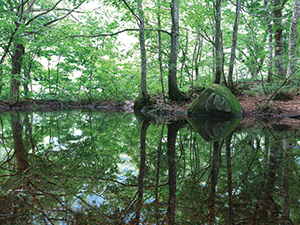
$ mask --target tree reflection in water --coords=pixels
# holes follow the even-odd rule
[[[140,122],[132,114],[115,114],[103,112],[87,112],[75,111],[70,114],[64,112],[44,113],[14,113],[1,114],[0,191],[0,224],[242,224],[299,224],[300,199],[298,151],[299,135],[292,126],[284,131],[273,129],[266,123],[256,127],[243,128],[239,126],[228,136],[208,143],[184,121],[166,122],[147,118]]]

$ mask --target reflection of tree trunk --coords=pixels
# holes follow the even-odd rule
[[[29,168],[29,164],[26,158],[25,148],[24,147],[22,139],[22,126],[20,122],[20,117],[18,113],[16,112],[12,113],[11,114],[11,125],[13,134],[14,146],[15,151],[15,155],[17,159],[19,170],[22,171],[27,170],[25,169]]]
[[[156,206],[155,204],[156,216],[156,221],[159,221],[159,209],[158,205],[159,203],[158,195],[159,191],[158,184],[159,186],[159,177],[161,162],[161,156],[162,142],[164,130],[165,124],[165,122],[162,127],[162,129],[160,139],[159,145],[157,151],[157,158],[156,175],[156,179],[155,198]]]
[[[35,152],[35,145],[34,140],[32,134],[32,124],[30,122],[29,118],[29,114],[27,113],[26,112],[24,121],[26,128],[26,139],[29,143],[30,141],[30,143],[33,153]]]
[[[290,220],[289,216],[290,214],[290,203],[289,198],[290,200],[289,193],[289,178],[291,162],[290,149],[290,141],[286,139],[284,139],[283,142],[283,148],[284,152],[283,163],[282,181],[282,185],[283,205],[283,211],[282,215],[283,223],[284,225],[291,224],[289,221]]]
[[[218,141],[213,143],[213,153],[211,169],[211,187],[210,206],[210,213],[209,224],[214,224],[215,222],[215,205],[216,191],[216,187],[218,179],[218,174],[221,162],[221,148],[222,146]]]
[[[270,152],[269,166],[268,171],[266,183],[265,187],[265,191],[262,206],[262,211],[260,217],[266,219],[271,215],[272,219],[274,219],[279,216],[278,215],[279,210],[278,207],[277,203],[275,203],[273,196],[273,195],[275,188],[276,175],[277,165],[278,153],[279,151],[278,146],[281,146],[277,143],[273,143],[272,149]]]
[[[150,123],[149,124],[149,120],[145,119],[143,122],[141,130],[140,147],[140,169],[138,179],[138,200],[137,205],[136,216],[133,222],[135,223],[133,224],[139,224],[140,222],[140,212],[142,207],[143,195],[143,191],[144,186],[143,185],[144,175],[146,164],[145,165],[146,155],[146,137],[147,129]]]
[[[229,206],[229,224],[234,224],[234,214],[232,200],[232,176],[231,159],[231,149],[230,147],[232,135],[231,133],[226,139],[226,150],[227,162],[227,166],[228,184],[228,188]]]
[[[177,121],[168,125],[167,147],[168,162],[169,170],[169,198],[167,214],[168,218],[168,224],[174,224],[175,222],[175,212],[176,192],[176,155],[175,151],[176,139],[177,133],[178,131],[184,123],[181,121]]]

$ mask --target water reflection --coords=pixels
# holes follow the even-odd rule
[[[271,129],[267,124],[246,128],[240,125],[227,132],[220,122],[203,122],[202,126],[217,134],[229,134],[220,138],[215,135],[208,143],[201,132],[201,126],[196,131],[186,121],[160,122],[149,119],[138,120],[131,114],[75,111],[71,113],[58,112],[50,113],[13,113],[1,114],[0,173],[0,224],[242,224],[299,224],[300,199],[299,176],[299,136],[294,127],[283,133],[280,129]],[[207,124],[214,124],[210,128]],[[219,130],[213,128],[217,125]]]

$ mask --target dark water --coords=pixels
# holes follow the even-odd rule
[[[300,164],[300,136],[297,129],[288,126],[270,125],[259,122],[256,126],[245,128],[237,121],[173,121],[164,122],[161,118],[140,120],[132,114],[101,112],[89,112],[74,111],[70,112],[35,113],[11,113],[1,114],[0,135],[0,224],[160,224],[300,224],[300,185],[299,180]]]

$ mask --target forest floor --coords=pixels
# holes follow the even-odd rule
[[[243,118],[240,124],[243,128],[255,126],[259,123],[264,126],[268,126],[272,127],[280,125],[288,129],[293,132],[296,132],[300,130],[300,116],[294,119],[287,118],[292,115],[300,115],[300,94],[295,94],[292,100],[278,101],[273,100],[267,101],[271,96],[262,95],[252,96],[243,94],[236,96],[243,110]],[[0,112],[23,111],[44,111],[67,110],[71,110],[82,109],[96,111],[106,111],[115,112],[119,111],[132,113],[134,101],[109,101],[71,102],[65,103],[54,100],[33,100],[29,99],[29,100],[17,102],[17,103],[4,100],[0,101]],[[155,107],[162,108],[174,112],[176,118],[186,118],[186,114],[182,113],[187,111],[188,106],[199,94],[194,94],[190,99],[179,104],[168,101],[165,104],[160,95],[154,101]],[[172,116],[167,120],[174,119]],[[176,117],[177,113],[181,116]]]
[[[50,111],[64,109],[62,110],[75,109],[86,109],[93,110],[124,111],[133,112],[133,101],[95,101],[71,102],[65,103],[54,100],[35,100],[29,99],[24,101],[14,102],[4,100],[0,101],[0,112],[15,111]],[[247,95],[238,95],[237,98],[243,110],[243,114],[247,117],[255,117],[280,118],[291,115],[300,114],[300,95],[295,95],[292,100],[287,100],[283,101],[273,100],[268,101],[270,96],[262,95],[253,96]],[[154,101],[155,106],[161,108],[177,112],[186,112],[188,106],[199,94],[194,94],[190,99],[181,103],[180,104],[168,101],[165,103],[159,95]]]

